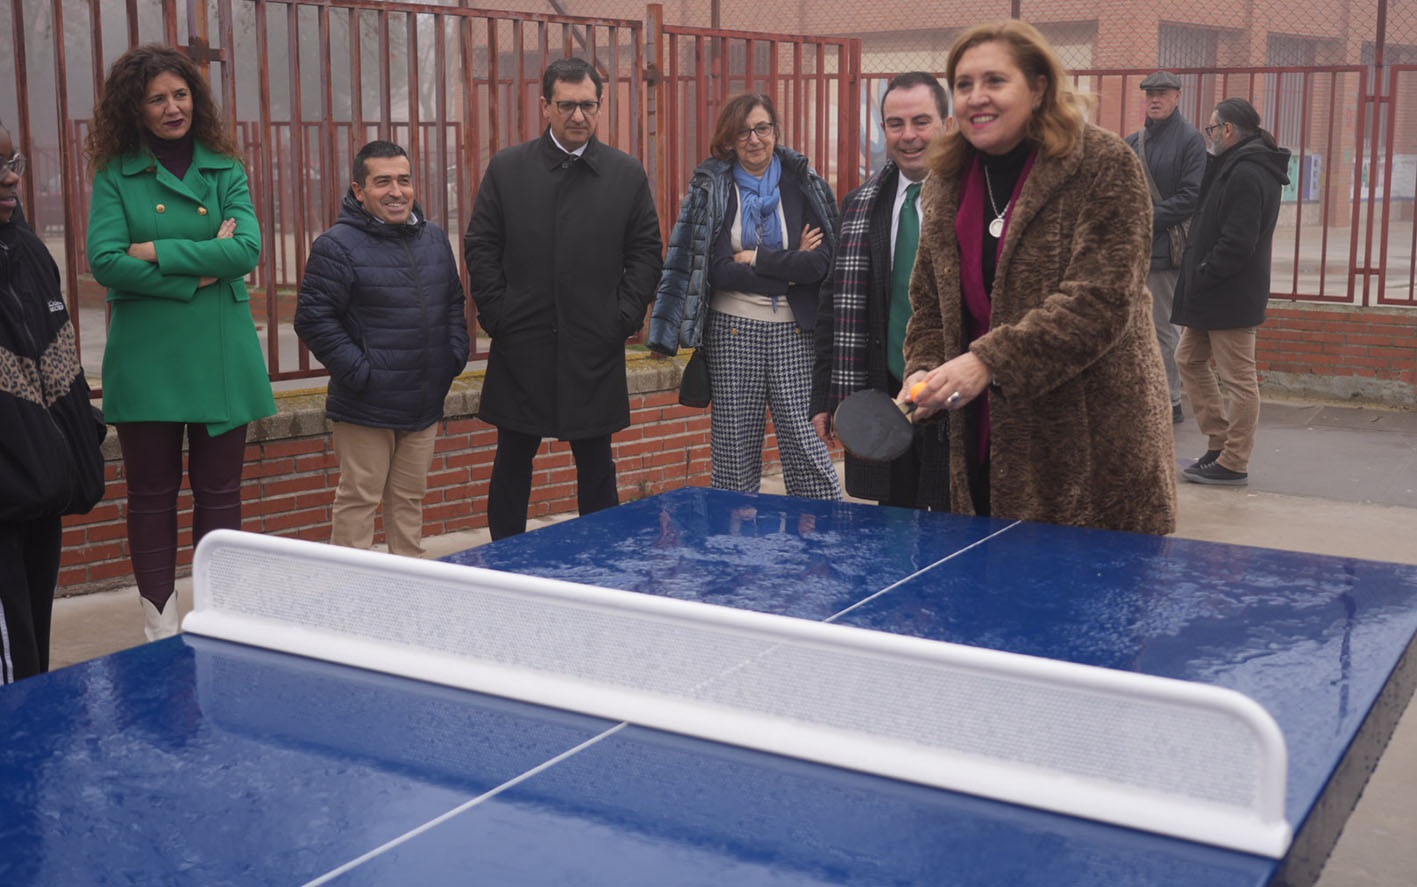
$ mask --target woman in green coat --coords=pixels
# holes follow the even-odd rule
[[[95,174],[87,243],[89,264],[96,280],[109,288],[110,323],[102,370],[104,410],[118,431],[128,489],[128,541],[150,641],[172,635],[177,630],[177,603],[173,593],[177,546],[177,494],[181,484],[183,436],[188,444],[188,475],[193,495],[193,546],[212,528],[241,528],[241,473],[248,422],[276,412],[243,278],[256,267],[262,241],[235,141],[225,129],[208,84],[191,60],[170,47],[150,45],[131,49],[113,63],[94,111],[85,149]]]

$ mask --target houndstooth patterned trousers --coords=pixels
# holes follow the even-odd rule
[[[758,492],[762,471],[762,451],[766,427],[765,408],[771,408],[782,464],[787,495],[839,501],[842,495],[834,466],[823,442],[814,434],[809,415],[812,360],[811,336],[792,323],[765,322],[711,311],[704,344],[708,352],[712,392],[711,425],[712,487],[744,492]]]

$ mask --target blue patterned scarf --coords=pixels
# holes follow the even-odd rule
[[[781,226],[777,218],[780,195],[779,185],[783,168],[780,159],[775,152],[771,162],[761,178],[754,176],[737,163],[733,164],[734,180],[740,191],[742,224],[741,248],[746,250],[762,246],[773,249],[783,249],[783,242]]]

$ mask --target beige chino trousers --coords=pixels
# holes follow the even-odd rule
[[[376,511],[382,501],[388,550],[395,554],[417,557],[422,555],[422,505],[436,440],[437,423],[419,431],[403,431],[334,421],[332,442],[341,473],[332,511],[332,544],[368,550],[372,546]]]
[[[1187,327],[1182,333],[1176,356],[1179,372],[1200,429],[1209,438],[1208,449],[1222,451],[1217,463],[1231,471],[1248,473],[1248,462],[1253,450],[1260,409],[1260,396],[1255,357],[1257,327],[1222,330],[1203,330]],[[1230,401],[1228,411],[1216,378],[1225,385]],[[1214,359],[1215,371],[1209,366]]]

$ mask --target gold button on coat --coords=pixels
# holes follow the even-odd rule
[[[160,214],[166,212],[166,207],[164,204],[158,203],[155,208],[156,212]]]
[[[197,210],[198,214],[204,216],[208,214],[207,208],[203,206],[199,206]]]

